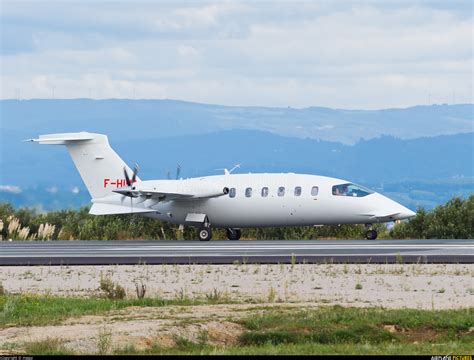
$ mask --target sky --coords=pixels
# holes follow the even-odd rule
[[[473,6],[471,1],[221,1],[214,2],[106,1],[18,1],[0,0],[1,41],[0,60],[1,99],[57,98],[89,98],[176,99],[196,102],[227,105],[293,107],[323,106],[336,108],[373,109],[439,103],[474,103],[473,90]]]

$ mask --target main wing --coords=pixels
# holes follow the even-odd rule
[[[229,190],[226,186],[220,190],[213,188],[195,188],[192,193],[188,192],[172,191],[158,190],[145,188],[139,185],[135,184],[132,186],[126,186],[112,191],[117,194],[115,194],[101,198],[96,198],[92,199],[93,204],[90,210],[90,214],[98,215],[117,214],[140,213],[147,213],[156,212],[155,205],[163,201],[191,201],[199,199],[203,199],[212,198],[228,194]]]
[[[124,187],[113,191],[113,192],[130,197],[135,198],[144,198],[144,200],[150,199],[155,200],[161,201],[182,200],[198,199],[211,198],[221,196],[228,194],[229,189],[226,187],[219,191],[198,191],[194,193],[189,193],[169,192],[156,190],[144,189],[136,189],[128,187]]]

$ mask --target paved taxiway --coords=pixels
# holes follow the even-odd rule
[[[183,241],[129,240],[125,241],[26,241],[0,242],[0,265],[39,265],[46,264],[57,265],[61,264],[82,265],[107,264],[136,264],[140,263],[155,264],[187,264],[191,263],[202,264],[228,264],[236,261],[251,263],[288,263],[292,261],[312,263],[318,262],[393,263],[401,260],[406,263],[410,262],[433,263],[474,263],[474,240],[378,240],[374,241],[356,240],[338,240],[326,241],[314,240],[222,241],[201,242],[197,241]]]

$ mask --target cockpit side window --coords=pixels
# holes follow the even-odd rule
[[[366,196],[374,192],[372,191],[359,185],[348,183],[344,184],[342,184],[333,186],[332,189],[332,194],[336,196],[362,197]]]

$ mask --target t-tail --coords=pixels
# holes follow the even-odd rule
[[[97,206],[102,202],[101,199],[107,202],[106,199],[118,199],[122,196],[112,192],[128,184],[123,170],[132,175],[132,171],[127,165],[110,146],[106,135],[84,132],[67,133],[40,135],[38,139],[29,139],[40,144],[57,145],[65,145],[71,156],[73,161],[81,176],[93,200],[94,204],[91,213],[101,214],[125,213],[130,211],[119,202],[116,206],[112,204],[106,208],[98,210],[104,206]],[[135,181],[141,181],[137,177]]]

